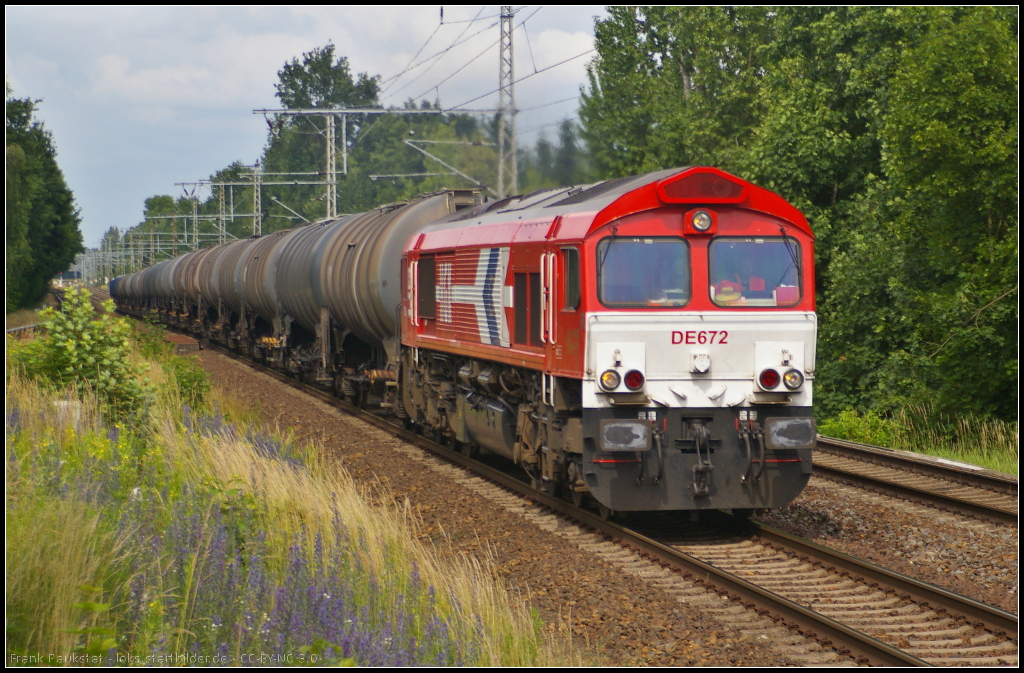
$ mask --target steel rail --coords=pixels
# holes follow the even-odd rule
[[[425,449],[576,521],[639,552],[653,562],[678,570],[688,579],[704,585],[706,589],[730,594],[733,601],[743,604],[826,646],[834,647],[839,654],[850,656],[861,663],[897,666],[930,666],[927,662],[861,632],[678,550],[585,510],[580,510],[560,498],[538,491],[515,477],[493,467],[485,465],[413,432],[397,426],[365,410],[349,404],[322,390],[301,382],[215,344],[210,344],[212,348],[269,376],[406,441]]]
[[[810,562],[817,562],[828,570],[840,570],[850,574],[855,581],[881,585],[891,588],[904,599],[909,599],[922,606],[931,608],[939,612],[964,616],[976,627],[984,628],[999,636],[1018,633],[1018,616],[995,607],[904,575],[866,561],[758,523],[751,521],[747,523],[762,543],[796,553]]]
[[[910,469],[919,473],[941,479],[1012,495],[1018,495],[1018,479],[1012,475],[985,469],[969,469],[975,467],[958,467],[951,462],[930,456],[865,444],[819,435],[817,450],[899,469]]]
[[[9,328],[5,328],[5,333],[12,336],[16,336],[22,332],[34,330],[43,327],[44,323],[39,323],[35,324],[27,325],[17,327]]]
[[[1006,496],[1017,497],[1017,480],[1011,476],[988,470],[973,471],[941,463],[930,457],[819,436],[817,451],[864,463],[867,469],[873,466],[909,472]],[[1018,519],[1018,508],[1009,508],[914,486],[894,480],[816,461],[814,465],[814,473],[827,478],[847,482],[859,487],[877,490],[1000,523],[1016,523]]]
[[[950,510],[963,512],[998,523],[1016,523],[1018,519],[1018,511],[992,507],[968,500],[911,487],[895,482],[835,468],[815,465],[814,473],[819,475],[865,488],[883,491],[913,500],[918,500]]]

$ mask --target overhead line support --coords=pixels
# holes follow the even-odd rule
[[[515,12],[512,6],[501,6],[501,14],[500,25],[501,29],[499,62],[498,149],[499,154],[497,183],[499,199],[518,192],[518,179],[516,133],[516,115],[514,89],[515,80],[514,73],[513,34],[514,29],[513,22]]]

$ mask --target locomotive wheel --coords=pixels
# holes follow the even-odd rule
[[[607,521],[611,519],[615,515],[615,511],[604,505],[598,502],[598,513],[602,520]]]
[[[746,520],[750,518],[755,510],[748,508],[743,508],[741,509],[732,509],[732,515],[737,518],[742,520]]]
[[[588,500],[588,495],[586,492],[571,490],[571,496],[573,505],[578,509],[582,509],[584,505]]]

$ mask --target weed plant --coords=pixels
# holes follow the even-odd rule
[[[47,334],[45,338],[31,341],[12,349],[9,342],[8,351],[11,365],[43,384],[57,388],[74,387],[80,393],[88,391],[94,394],[108,415],[122,419],[139,415],[144,412],[152,392],[143,377],[144,371],[130,356],[129,338],[131,327],[127,320],[112,317],[113,303],[109,300],[103,304],[107,312],[97,317],[91,304],[91,293],[84,289],[72,288],[65,293],[62,311],[49,307],[39,313]]]
[[[919,405],[901,409],[890,417],[884,417],[873,411],[863,414],[850,410],[842,412],[838,417],[821,422],[818,430],[824,435],[869,444],[941,457],[1016,475],[1019,461],[1019,423],[990,419],[983,419],[972,416],[946,417],[935,413],[930,405]]]
[[[90,385],[57,385],[8,365],[6,413],[7,543],[6,595],[8,663],[183,664],[537,665],[583,663],[572,648],[542,636],[537,618],[494,579],[492,569],[467,558],[445,554],[418,541],[410,508],[378,493],[372,507],[349,476],[314,447],[298,448],[287,434],[259,425],[252,412],[210,386],[197,365],[162,348],[153,331],[133,337],[125,359],[138,373],[148,364],[146,413],[119,415]]]

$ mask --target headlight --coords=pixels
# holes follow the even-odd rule
[[[773,369],[769,368],[762,371],[759,376],[759,383],[763,390],[772,390],[778,386],[781,378],[778,372]]]
[[[710,214],[705,211],[697,211],[691,218],[691,225],[698,231],[706,231],[712,226],[712,219]]]
[[[602,388],[607,391],[613,391],[619,386],[621,379],[619,374],[614,370],[605,370],[600,377],[599,382]]]
[[[788,389],[795,390],[801,387],[804,382],[804,377],[801,372],[795,369],[791,369],[783,375],[783,382]]]
[[[817,436],[815,420],[810,417],[802,417],[782,418],[766,418],[764,425],[764,434],[766,446],[769,450],[790,449],[815,449]]]
[[[650,450],[652,445],[652,425],[650,421],[644,420],[606,419],[600,422],[600,451],[628,451],[633,452]]]

